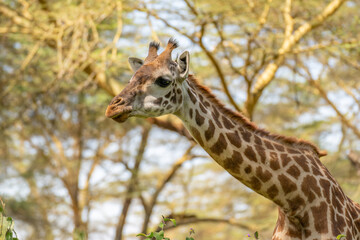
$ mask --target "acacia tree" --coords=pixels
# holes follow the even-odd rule
[[[31,193],[8,201],[11,214],[33,226],[33,238],[52,238],[85,235],[91,237],[108,231],[94,226],[97,219],[90,217],[97,205],[109,199],[117,199],[116,204],[120,206],[119,218],[102,222],[116,227],[112,231],[116,239],[123,239],[127,234],[126,227],[134,224],[130,216],[138,218],[139,231],[146,232],[161,214],[176,216],[179,227],[189,223],[204,223],[213,224],[210,231],[208,225],[196,225],[198,236],[218,238],[227,237],[214,233],[226,228],[228,234],[258,230],[264,234],[271,233],[273,225],[271,218],[277,212],[275,207],[242,187],[205,158],[193,144],[190,136],[179,121],[171,117],[130,121],[122,125],[111,124],[103,116],[105,106],[131,76],[126,63],[127,57],[131,55],[144,56],[149,39],[164,41],[172,34],[184,40],[183,48],[192,47],[192,68],[220,97],[234,108],[270,129],[319,141],[324,140],[332,128],[340,125],[341,140],[336,145],[339,150],[327,167],[341,170],[334,173],[357,200],[358,180],[342,159],[346,150],[359,151],[359,104],[359,86],[356,80],[359,69],[358,35],[357,2],[336,0],[324,2],[282,1],[197,1],[179,0],[170,5],[163,1],[87,1],[83,2],[31,1],[18,0],[0,2],[0,38],[1,50],[0,84],[6,87],[0,88],[1,119],[1,179],[3,183],[10,177],[22,182]],[[158,151],[155,143],[165,145],[163,138],[172,133],[180,140],[166,146],[179,146],[180,155],[168,157],[170,164],[161,167],[146,154]],[[100,171],[107,171],[110,175],[98,180],[92,180]],[[348,105],[336,100],[339,96],[353,103]],[[324,115],[323,108],[333,111],[334,115]],[[311,118],[305,122],[299,120],[310,115],[322,118]],[[141,206],[141,212],[131,207]],[[320,73],[313,66],[320,66]],[[263,211],[270,214],[263,217]]]

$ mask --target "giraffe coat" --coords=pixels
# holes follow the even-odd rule
[[[150,43],[148,57],[144,61],[130,57],[129,61],[135,73],[130,82],[119,95],[112,100],[107,109],[105,115],[119,122],[124,122],[130,117],[154,117],[166,114],[173,114],[179,117],[193,137],[216,162],[238,180],[256,192],[277,204],[279,208],[279,216],[273,235],[273,240],[296,239],[313,239],[334,240],[340,234],[345,234],[347,239],[360,240],[360,206],[347,197],[340,186],[319,159],[324,153],[318,150],[316,146],[306,141],[273,134],[259,128],[242,115],[227,108],[212,94],[210,90],[198,83],[194,76],[188,75],[189,67],[189,52],[183,52],[176,61],[171,61],[171,51],[177,47],[177,41],[170,39],[167,47],[163,53],[156,55],[160,44]]]

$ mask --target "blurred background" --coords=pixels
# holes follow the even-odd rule
[[[0,197],[6,204],[7,214],[15,219],[15,229],[21,239],[80,239],[82,235],[90,239],[135,239],[136,233],[154,231],[164,215],[175,218],[179,225],[166,231],[168,237],[183,240],[191,227],[196,231],[195,239],[244,239],[258,230],[261,239],[270,239],[277,219],[277,209],[275,205],[235,180],[194,143],[178,119],[169,115],[155,119],[130,119],[121,125],[104,116],[107,105],[129,80],[132,74],[127,62],[128,57],[144,58],[147,54],[148,43],[153,40],[160,41],[163,48],[170,37],[175,37],[181,46],[173,52],[173,57],[187,49],[191,54],[191,71],[228,106],[246,115],[260,126],[273,132],[310,140],[329,153],[321,159],[351,198],[360,203],[360,1],[320,0],[133,0],[0,0]]]

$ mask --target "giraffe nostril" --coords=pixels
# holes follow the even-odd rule
[[[112,102],[112,105],[123,105],[125,101],[124,100],[124,99],[120,97],[116,99]]]

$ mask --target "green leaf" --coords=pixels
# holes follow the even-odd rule
[[[159,225],[159,228],[163,229],[165,224],[163,223],[165,222],[161,222]]]
[[[8,218],[5,220],[12,222],[14,220],[10,217],[6,217]]]
[[[339,234],[341,235],[338,235],[336,239],[339,240],[346,237],[347,236],[343,234]]]
[[[164,237],[164,231],[159,231],[161,232],[154,232],[154,236],[156,240],[162,240]]]
[[[3,206],[0,205],[0,213],[2,213],[4,211]]]
[[[257,238],[258,240],[259,235],[257,230],[254,234],[256,240]]]
[[[194,240],[194,238],[190,237],[186,237],[186,240]]]
[[[176,220],[174,219],[170,219],[170,221],[174,224],[172,225],[176,226]]]
[[[164,240],[170,240],[170,238],[164,238]]]
[[[5,236],[5,240],[13,240],[12,232],[9,228],[9,231],[8,229]]]
[[[143,233],[139,233],[141,234],[137,234],[136,237],[142,236],[143,237],[147,237],[147,235]]]

